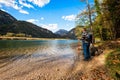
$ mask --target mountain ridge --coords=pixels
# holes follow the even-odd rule
[[[75,36],[75,32],[76,28],[74,28],[69,31],[62,29],[59,30],[54,33],[58,35],[62,38],[68,38],[73,39],[77,39],[76,34]]]
[[[11,15],[1,10],[0,11],[0,25],[9,24],[15,22],[13,21],[17,21],[18,20]],[[6,19],[6,17],[7,17],[7,18]]]
[[[54,33],[57,34],[61,36],[63,36],[67,35],[68,31],[64,29],[60,29]]]
[[[1,10],[0,11],[0,35],[6,35],[8,33],[12,33],[17,34],[21,33],[26,35],[30,35],[31,37],[46,38],[65,38],[76,39],[75,35],[75,31],[73,29],[69,31],[63,29],[59,29],[61,30],[57,32],[59,33],[55,32],[57,33],[53,33],[53,32],[49,30],[36,25],[32,23],[26,21],[22,21],[18,20],[8,13]],[[73,33],[70,32],[73,31]]]
[[[5,35],[9,32],[18,34],[16,33],[23,33],[27,35],[31,35],[32,37],[47,38],[55,38],[58,36],[51,31],[44,28],[38,26],[29,22],[24,21],[20,21],[15,18],[8,13],[4,12],[5,11],[0,10],[0,33],[1,35]]]

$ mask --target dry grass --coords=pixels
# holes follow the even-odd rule
[[[1,40],[54,40],[59,39],[60,41],[60,39],[64,40],[66,39],[58,38],[36,38],[24,37],[5,37],[1,36],[0,39]]]

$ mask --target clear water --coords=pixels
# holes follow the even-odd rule
[[[28,41],[24,40],[1,40],[0,43],[0,55],[1,55],[0,59],[11,58],[17,57],[23,55],[23,56],[28,55],[33,57],[37,57],[46,56],[51,57],[51,55],[54,56],[62,56],[69,55],[69,56],[74,54],[74,50],[72,49],[72,45],[77,43],[79,41],[75,40],[43,40],[33,41],[35,40],[31,41],[33,40]]]
[[[55,69],[59,69],[58,68],[63,70],[63,69],[65,70],[60,72],[64,72],[65,71],[73,64],[76,53],[75,46],[77,46],[78,41],[76,40],[28,40],[30,41],[24,40],[1,40],[0,43],[0,77],[2,77],[3,80],[6,79],[13,79],[13,76],[16,79],[20,79],[24,79],[26,76],[24,75],[33,74],[34,71],[39,71],[39,75],[41,74],[45,74],[47,72],[50,77],[50,75],[51,73],[56,74],[57,78],[56,76],[56,79],[61,76],[65,76],[60,74],[57,75],[55,72],[54,70]],[[51,69],[51,70],[46,70],[47,69]],[[44,70],[43,72],[40,71]],[[63,67],[61,67],[59,66],[63,66]],[[66,67],[64,67],[64,66],[68,66]],[[53,70],[52,69],[53,68],[54,68]],[[47,79],[46,77],[45,79]],[[53,78],[53,75],[52,76]],[[19,78],[18,78],[19,75]],[[27,78],[28,80],[28,77]]]

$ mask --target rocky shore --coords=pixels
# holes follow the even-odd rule
[[[75,48],[76,53],[74,57],[70,59],[68,55],[67,54],[66,58],[64,54],[64,58],[60,57],[53,57],[49,59],[50,58],[38,58],[34,56],[31,56],[27,58],[27,56],[22,57],[22,59],[18,58],[18,60],[11,61],[10,63],[5,62],[7,63],[0,64],[0,80],[115,80],[113,79],[112,79],[108,72],[108,70],[105,65],[105,59],[106,54],[111,52],[114,50],[110,49],[104,50],[105,51],[101,54],[96,56],[93,56],[91,60],[87,61],[83,61],[83,56],[82,52],[81,47],[80,45],[76,46],[73,46],[73,48]],[[29,52],[30,51],[26,52],[29,53]]]

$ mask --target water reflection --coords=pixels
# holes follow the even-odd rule
[[[74,48],[73,49],[73,44],[76,45],[78,41],[74,40],[43,40],[33,41],[15,40],[4,40],[0,41],[0,73],[1,73],[0,77],[4,77],[3,79],[14,77],[20,73],[21,71],[21,78],[23,77],[22,73],[27,73],[29,71],[33,71],[37,69],[38,70],[36,71],[41,70],[39,73],[43,70],[50,69],[52,68],[50,67],[63,69],[64,71],[60,71],[63,73],[69,66],[67,66],[73,64],[75,59],[74,59],[76,54],[75,54],[76,52]],[[10,75],[11,73],[15,73],[10,76],[12,77],[8,76],[3,76],[6,75]],[[63,66],[63,63],[66,68],[65,67],[60,67],[57,65]],[[49,70],[50,72],[46,71],[46,72],[51,73],[51,71]],[[43,73],[44,72],[40,73],[43,74]],[[55,72],[52,73],[57,73]],[[60,78],[60,73],[59,76]],[[25,66],[25,70],[24,68]],[[54,69],[52,70],[54,71]]]

